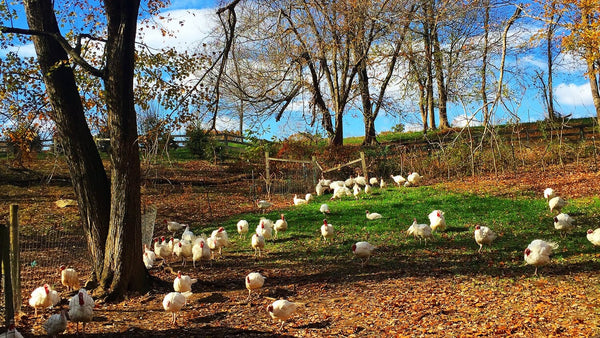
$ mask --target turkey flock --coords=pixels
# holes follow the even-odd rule
[[[212,231],[209,237],[205,234],[196,235],[187,224],[164,220],[162,224],[171,237],[161,236],[153,239],[152,247],[145,242],[143,249],[143,262],[147,269],[161,268],[176,275],[173,281],[173,291],[165,294],[162,303],[165,312],[169,314],[171,324],[176,326],[178,313],[183,310],[192,293],[193,285],[199,281],[179,271],[175,273],[170,266],[178,264],[184,268],[191,259],[193,268],[204,266],[224,256],[224,251],[233,243],[224,227],[220,227]],[[67,291],[77,290],[68,302],[70,308],[50,315],[42,325],[48,335],[55,336],[67,331],[67,321],[75,322],[77,333],[81,322],[84,335],[86,323],[92,321],[95,302],[85,289],[80,287],[79,278],[76,271],[63,265],[59,269],[61,277],[60,281]],[[246,220],[239,220],[235,227],[240,243],[246,243],[257,261],[264,258],[266,248],[299,220],[292,220],[288,225],[288,220],[282,212],[276,221],[261,216],[255,228]],[[356,199],[387,187],[383,177],[367,179],[363,176],[350,177],[346,180],[336,181],[321,179],[316,186],[314,192],[318,197],[330,192],[332,201],[343,198]],[[444,211],[436,209],[427,214],[430,223],[419,223],[416,216],[404,232],[422,245],[435,240],[436,234],[446,231],[448,227]],[[534,238],[523,252],[525,264],[535,266],[534,276],[538,275],[538,268],[549,263],[552,253],[560,246],[555,242]],[[566,200],[556,195],[553,189],[547,188],[543,193],[551,213],[557,213],[553,218],[555,228],[562,238],[575,227],[573,217],[561,211],[567,204]],[[31,293],[29,304],[34,310],[34,316],[38,317],[38,311],[56,306],[61,300],[59,293],[48,284],[44,284]],[[270,317],[280,322],[280,331],[302,303],[264,297],[274,301],[265,308]],[[359,262],[362,269],[368,263],[378,247],[368,242],[369,236],[367,232],[365,237],[347,248]],[[260,297],[260,291],[268,279],[259,272],[251,272],[242,277],[248,293],[247,301],[250,305],[253,297]],[[319,230],[325,246],[336,238],[336,227],[326,219],[332,213],[327,203],[318,204],[318,212],[325,216]],[[478,252],[481,256],[484,245],[490,247],[498,236],[490,227],[476,223],[473,233],[475,244],[479,246]],[[417,173],[412,173],[405,178],[400,175],[391,175],[392,185],[401,188],[418,186],[423,177]],[[303,196],[293,195],[292,206],[310,205],[313,198],[312,192]],[[587,231],[587,238],[594,246],[600,246],[600,229]],[[365,210],[366,222],[385,218],[385,214]],[[273,204],[265,200],[256,200],[256,206],[263,215]]]

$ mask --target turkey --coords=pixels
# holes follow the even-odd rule
[[[368,211],[370,210],[366,210],[366,218],[370,220],[382,219],[382,215],[378,213],[372,213]]]
[[[321,204],[319,211],[325,215],[325,214],[329,214],[330,213],[330,209],[328,205],[326,204]]]
[[[416,218],[414,218],[414,220],[412,224],[407,231],[407,234],[410,235],[414,236],[414,238],[419,238],[420,244],[423,238],[424,240],[426,245],[427,239],[431,239],[433,238],[432,234],[432,230],[430,226],[427,224],[418,224]]]
[[[569,231],[575,227],[573,224],[574,219],[567,214],[565,213],[561,213],[559,214],[553,218],[554,222],[554,225],[555,229],[560,231],[561,237],[564,237],[565,233]]]
[[[79,288],[79,282],[78,273],[72,268],[66,268],[65,264],[60,266],[61,276],[61,284],[67,288],[67,291],[74,290]]]
[[[368,183],[365,177],[360,175],[356,177],[355,177],[354,181],[356,185],[357,184],[361,186],[365,186]]]
[[[166,312],[172,312],[172,325],[176,325],[176,320],[177,314],[183,307],[186,303],[188,297],[193,294],[190,292],[181,293],[179,292],[171,292],[164,296],[163,303],[163,307]]]
[[[252,272],[247,275],[245,279],[245,285],[249,292],[248,298],[248,302],[251,298],[251,294],[253,290],[257,290],[261,288],[264,285],[265,277],[260,274],[261,273],[256,272]]]
[[[307,204],[307,200],[302,198],[298,198],[297,194],[295,194],[293,200],[294,205],[298,206],[299,205]]]
[[[355,256],[361,259],[361,267],[368,262],[369,259],[376,247],[367,242],[363,241],[356,243],[352,245],[352,251]]]
[[[596,246],[600,246],[600,228],[593,230],[588,228],[586,236],[587,238],[592,244]]]
[[[315,188],[315,191],[317,195],[318,196],[324,195],[323,194],[325,190],[325,188],[319,183],[318,183]]]
[[[266,240],[272,239],[273,223],[271,220],[265,218],[261,218],[259,224],[256,229],[256,233],[262,236]]]
[[[154,252],[152,251],[144,251],[143,258],[143,262],[146,269],[151,269],[153,268],[156,256]]]
[[[288,227],[288,223],[285,218],[283,213],[282,215],[281,213],[281,218],[276,221],[274,225],[275,235],[275,240],[278,236],[279,231],[280,232],[284,232],[286,231]]]
[[[82,331],[85,336],[85,327],[86,323],[91,321],[93,317],[93,310],[95,303],[92,297],[87,293],[86,289],[81,288],[78,293],[70,299],[69,304],[69,310],[68,314],[69,320],[76,323],[76,329],[79,334],[79,322],[82,322]]]
[[[181,237],[181,240],[185,240],[189,242],[189,243],[193,243],[194,242],[196,238],[195,234],[191,231],[189,230],[189,226],[186,226],[186,227]]]
[[[162,221],[167,227],[168,231],[173,233],[173,237],[175,237],[175,233],[180,230],[185,228],[188,225],[172,221],[167,221],[166,219]]]
[[[272,206],[272,203],[269,202],[265,200],[256,200],[256,203],[258,207],[263,213],[267,211],[266,210]]]
[[[534,265],[536,267],[534,275],[537,275],[537,271],[539,266],[545,265],[550,262],[550,256],[554,250],[558,249],[558,244],[552,242],[548,242],[538,239],[531,242],[524,252],[524,257],[526,264],[530,265]]]
[[[434,231],[444,231],[446,228],[446,223],[444,215],[444,212],[440,210],[433,210],[428,216],[428,217],[430,221],[430,226],[433,232]]]
[[[222,227],[219,227],[219,228],[215,230],[211,233],[211,237],[216,244],[220,258],[222,255],[222,248],[224,247],[228,247],[230,244],[226,230]]]
[[[174,291],[182,293],[185,292],[191,292],[192,284],[196,283],[198,280],[190,277],[186,275],[182,275],[180,270],[179,272],[178,270],[177,276],[174,281],[173,284]]]
[[[62,310],[60,313],[51,315],[42,326],[48,335],[55,337],[59,334],[63,333],[67,329],[67,325],[66,310]]]
[[[549,200],[555,197],[556,196],[554,190],[551,188],[546,188],[543,193],[546,200]]]
[[[282,329],[285,322],[288,319],[295,313],[297,308],[297,304],[293,302],[287,300],[281,299],[276,301],[269,305],[268,304],[267,310],[272,318],[281,321],[280,330]]]
[[[176,244],[173,250],[174,254],[177,256],[182,258],[182,266],[185,266],[187,259],[192,257],[193,256],[192,247],[193,247],[192,242],[190,242],[186,240],[181,240],[180,242]]]
[[[23,338],[23,335],[16,329],[13,318],[11,319],[9,324],[7,332],[3,333],[2,333],[0,337],[5,338]]]
[[[330,190],[335,191],[337,187],[338,188],[346,187],[344,181],[332,181],[334,182],[330,182],[329,186]]]
[[[478,251],[480,253],[484,244],[489,245],[497,236],[491,229],[485,226],[476,225],[474,233],[474,237],[477,244],[479,244],[480,247]]]
[[[551,212],[556,211],[559,213],[560,213],[563,207],[567,205],[567,201],[562,198],[558,196],[551,198],[548,203]]]
[[[393,176],[395,175],[390,175],[390,176],[398,187],[402,186],[406,181],[406,180],[403,176],[399,175]]]
[[[373,186],[379,184],[377,177],[371,177],[369,180],[369,184]]]
[[[262,250],[264,249],[265,243],[265,238],[260,234],[254,233],[251,240],[251,245],[255,252],[254,255],[256,257],[258,253],[258,257],[262,257]]]
[[[44,284],[44,285],[35,289],[31,294],[29,301],[30,306],[34,307],[34,316],[37,316],[37,308],[45,308],[52,307],[60,302],[60,297],[57,291],[51,289],[48,284]]]
[[[169,257],[170,257],[172,253],[168,245],[169,244],[164,244],[160,243],[158,238],[157,237],[154,241],[154,252],[156,257],[159,257],[165,260]]]
[[[414,173],[409,174],[407,178],[407,181],[413,186],[417,185],[419,183],[423,176],[420,175],[416,172],[412,172]]]
[[[320,229],[321,231],[321,233],[325,242],[328,242],[329,239],[333,239],[334,235],[334,229],[332,224],[328,224],[327,219],[323,219],[323,224]]]
[[[383,178],[382,176],[380,179],[380,181],[379,185],[380,189],[382,189],[386,188],[386,183]]]
[[[305,196],[305,201],[306,199],[307,203],[311,201],[313,198],[312,194],[311,193],[307,193]]]
[[[245,237],[249,229],[249,223],[245,220],[239,220],[237,224],[237,229],[239,236],[239,238]]]
[[[343,186],[345,187],[339,187],[335,188],[333,194],[331,198],[331,200],[333,200],[337,198],[341,198],[345,196],[350,196],[352,195],[352,191],[347,187]]]
[[[197,237],[197,238],[192,248],[192,255],[193,265],[195,269],[195,262],[197,261],[210,260],[211,256],[211,251],[206,241],[203,237]]]
[[[372,189],[371,185],[367,184],[366,186],[365,184],[364,190],[365,194],[370,194],[372,193]]]
[[[355,180],[353,176],[351,174],[350,178],[349,178],[344,181],[344,185],[349,188],[355,185]]]

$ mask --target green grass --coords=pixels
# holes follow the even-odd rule
[[[279,212],[284,213],[290,228],[276,241],[267,243],[268,261],[286,264],[292,262],[309,262],[339,266],[340,260],[349,263],[341,270],[347,272],[356,267],[357,262],[353,262],[350,247],[355,241],[367,240],[378,248],[370,264],[376,268],[390,271],[399,269],[411,273],[430,271],[443,274],[462,274],[483,273],[498,275],[532,274],[535,268],[524,266],[523,251],[531,241],[537,238],[557,242],[560,246],[551,259],[558,266],[560,271],[598,269],[598,263],[594,262],[594,255],[597,251],[585,237],[586,229],[600,226],[595,216],[600,213],[600,198],[573,199],[563,211],[572,215],[576,220],[577,228],[563,238],[554,228],[552,216],[544,199],[521,196],[510,198],[453,193],[446,192],[434,187],[419,187],[415,188],[390,188],[356,200],[351,198],[329,202],[330,195],[318,197],[308,205],[298,206],[285,210],[274,210],[264,215],[257,213],[239,215],[218,225],[225,227],[234,243],[232,250],[241,253],[253,254],[249,245],[250,237],[262,216],[275,220],[279,218]],[[405,233],[415,217],[419,223],[429,223],[427,215],[435,209],[443,209],[448,227],[444,233],[436,233],[433,241],[423,245]],[[478,246],[472,237],[475,224],[486,225],[500,235],[490,247],[485,247],[481,254],[477,254]],[[326,219],[334,226],[336,234],[335,241],[329,245],[323,243],[320,233],[320,228],[324,216],[318,210],[321,203],[328,203],[332,212]],[[249,236],[244,240],[237,239],[236,224],[239,219],[246,219],[250,224]],[[365,209],[383,214],[383,219],[370,221],[365,218]]]

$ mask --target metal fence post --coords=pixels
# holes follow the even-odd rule
[[[22,301],[21,296],[20,269],[20,259],[19,236],[18,204],[11,204],[10,207],[9,223],[10,241],[10,251],[12,254],[10,257],[10,265],[12,284],[14,312],[19,313],[21,310]]]

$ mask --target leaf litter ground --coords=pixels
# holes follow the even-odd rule
[[[600,335],[598,254],[593,254],[594,259],[571,265],[552,264],[540,269],[542,278],[532,277],[530,268],[506,268],[494,259],[496,247],[481,254],[457,255],[433,243],[429,244],[428,257],[414,257],[397,247],[382,245],[365,268],[348,254],[330,259],[305,259],[301,261],[273,252],[257,262],[249,249],[226,250],[223,258],[195,269],[189,263],[184,267],[174,260],[169,265],[199,280],[193,287],[193,294],[178,319],[178,325],[173,327],[162,307],[162,296],[172,290],[173,273],[163,268],[152,269],[150,273],[161,281],[147,294],[130,296],[125,301],[114,304],[100,303],[86,329],[88,337],[111,337],[236,336],[251,337],[274,336],[302,336],[311,337],[334,336],[378,337],[385,336],[595,336]],[[159,222],[164,218],[181,219],[211,229],[211,224],[240,213],[256,211],[251,199],[254,194],[263,195],[258,181],[253,181],[238,167],[212,166],[202,162],[190,162],[175,169],[151,171],[142,190],[145,205],[154,204],[158,209],[156,235],[169,235]],[[534,171],[508,175],[470,178],[448,182],[429,180],[429,184],[449,190],[487,195],[524,195],[539,196],[546,186],[559,186],[566,196],[576,197],[597,196],[600,192],[597,173],[577,168],[561,169],[556,168],[540,173]],[[54,174],[50,185],[36,184],[48,176],[49,168],[40,169],[12,176],[9,169],[1,175],[9,178],[2,181],[2,218],[7,219],[8,203],[19,203],[21,222],[42,225],[54,222],[79,222],[76,208],[58,209],[53,202],[60,198],[74,198],[69,185],[59,184],[61,176]],[[298,312],[280,330],[265,309],[276,298],[285,298],[302,303]],[[25,336],[43,335],[42,321],[58,309],[46,310],[36,319],[29,305],[24,305],[22,314],[18,315],[17,326]],[[268,278],[260,295],[254,295],[249,303],[243,279],[246,274],[257,270]],[[42,271],[43,278],[53,280],[65,301],[70,296],[59,284],[57,271]],[[277,209],[290,207],[291,196],[281,196],[272,199]],[[89,265],[74,263],[83,279],[90,273]],[[66,336],[75,336],[74,324],[69,324]],[[25,288],[22,292],[24,304],[32,290]],[[491,268],[478,271],[482,264]],[[317,240],[307,239],[312,244],[319,245]],[[233,241],[238,240],[235,234],[229,234]],[[59,307],[67,308],[64,300]],[[291,240],[285,236],[278,241]]]

